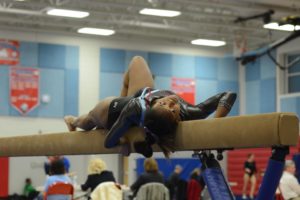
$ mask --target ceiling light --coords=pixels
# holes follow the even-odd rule
[[[227,43],[224,41],[213,40],[203,39],[194,39],[196,40],[192,40],[191,43],[195,45],[210,46],[216,47],[221,46],[223,46]]]
[[[155,9],[145,8],[141,10],[140,9],[139,13],[145,15],[151,15],[165,17],[173,17],[177,16],[181,14],[181,12],[177,11],[169,10]]]
[[[87,12],[71,10],[59,9],[51,9],[47,11],[47,14],[50,15],[59,16],[68,17],[79,18],[83,18],[89,16],[89,13]]]
[[[265,24],[263,27],[267,29],[272,29],[276,30],[289,31],[300,30],[300,26],[299,25],[295,26],[291,24],[289,24],[279,25],[279,24],[275,22],[271,22],[273,23]]]
[[[82,28],[78,29],[78,33],[90,34],[99,35],[108,36],[114,34],[115,32],[114,30],[106,29],[91,28],[85,27],[86,28]]]

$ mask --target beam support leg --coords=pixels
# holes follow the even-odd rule
[[[273,200],[275,195],[276,190],[283,172],[285,162],[285,158],[289,153],[289,148],[288,146],[284,146],[282,147],[273,147],[272,150],[272,156],[270,157],[266,171],[261,185],[256,200]]]
[[[235,198],[223,173],[220,165],[216,159],[215,160],[214,155],[209,152],[205,152],[197,153],[196,154],[199,158],[202,165],[201,168],[203,177],[208,189],[210,195],[212,200],[234,200]]]

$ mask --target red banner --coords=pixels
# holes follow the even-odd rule
[[[39,105],[39,70],[35,68],[16,67],[12,67],[10,70],[10,99],[11,105],[23,115],[27,114],[29,112]]]
[[[193,104],[195,103],[195,80],[190,78],[172,78],[172,91],[173,91],[185,100],[190,103]]]
[[[19,41],[9,40],[0,39],[0,65],[15,65],[19,64],[19,56],[20,58],[19,49]]]

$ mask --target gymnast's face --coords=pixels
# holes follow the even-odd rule
[[[155,101],[154,106],[153,104],[152,108],[162,108],[172,113],[172,114],[177,121],[180,121],[180,115],[179,117],[180,111],[180,107],[177,96],[175,95],[171,95],[162,98]]]

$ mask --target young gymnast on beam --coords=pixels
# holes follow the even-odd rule
[[[143,58],[139,56],[135,56],[130,63],[128,69],[124,75],[123,85],[120,97],[108,97],[99,102],[88,114],[77,117],[66,115],[64,119],[68,127],[69,131],[76,131],[76,127],[85,130],[91,130],[96,128],[109,130],[104,143],[106,148],[111,148],[122,144],[122,154],[129,155],[131,151],[130,144],[133,143],[133,147],[137,153],[141,153],[146,157],[151,157],[153,153],[152,146],[155,142],[167,157],[174,149],[174,141],[176,128],[179,121],[183,121],[201,119],[205,118],[215,111],[215,118],[226,116],[229,112],[236,99],[236,94],[231,92],[226,92],[218,94],[197,105],[192,105],[188,103],[173,92],[168,90],[158,90],[154,89],[154,80],[147,64]],[[126,131],[133,126],[143,127],[145,135],[145,141],[128,141],[123,137]]]

